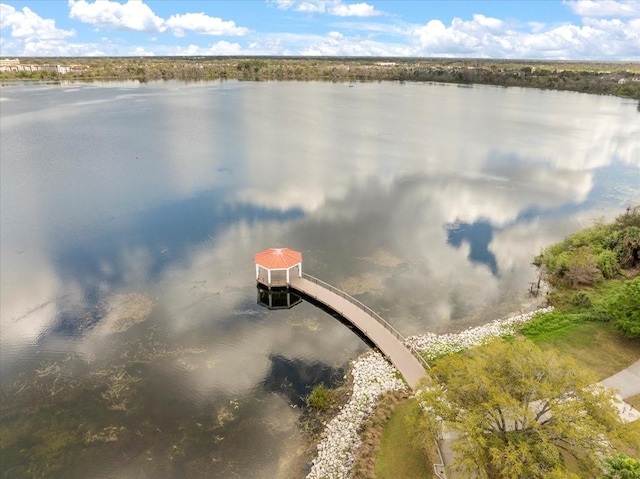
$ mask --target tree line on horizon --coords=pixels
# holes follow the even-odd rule
[[[22,63],[30,62],[35,64],[56,62],[73,65],[73,70],[67,74],[44,71],[0,72],[0,80],[59,80],[68,79],[89,81],[100,80],[136,80],[142,82],[165,80],[195,81],[232,79],[257,81],[276,80],[315,80],[355,82],[368,81],[409,81],[530,87],[544,89],[575,91],[593,94],[601,94],[640,99],[640,65],[632,63],[529,61],[470,59],[378,58],[322,57],[99,57],[83,58],[21,58]]]

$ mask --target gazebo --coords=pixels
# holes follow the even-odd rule
[[[290,271],[296,268],[298,269],[298,277],[302,277],[302,253],[288,248],[270,248],[255,255],[254,259],[256,270],[256,280],[261,283],[269,287],[273,285],[278,286],[290,285]],[[281,280],[272,283],[272,272],[281,272],[286,271],[286,283],[282,284]],[[261,270],[266,271],[266,283],[261,276]]]

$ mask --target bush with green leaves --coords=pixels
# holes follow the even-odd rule
[[[568,237],[563,241],[547,248],[534,258],[534,264],[542,268],[549,282],[555,286],[576,287],[594,284],[602,280],[616,277],[623,268],[633,268],[640,264],[640,207],[630,208],[613,222],[608,224],[598,223],[591,227],[582,230]]]
[[[623,453],[617,455],[606,459],[605,464],[606,473],[602,477],[602,479],[640,479],[640,461],[629,457]]]
[[[614,327],[626,336],[630,338],[640,338],[640,276],[624,284],[620,292],[608,303],[608,312],[615,322]]]

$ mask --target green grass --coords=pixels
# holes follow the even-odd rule
[[[376,462],[375,473],[376,479],[424,479],[431,478],[431,466],[424,451],[413,444],[407,423],[406,417],[416,413],[416,399],[410,399],[396,406],[384,429]]]
[[[629,366],[640,358],[640,341],[623,338],[609,323],[588,322],[586,323],[578,324],[571,328],[564,330],[562,334],[558,334],[543,341],[539,341],[538,345],[544,349],[552,348],[565,355],[572,357],[576,362],[578,366],[591,370],[599,381],[606,378]]]
[[[608,303],[624,288],[625,280],[609,280],[592,287],[578,289],[556,289],[550,296],[550,300],[556,309],[551,313],[541,315],[520,329],[520,333],[543,348],[552,348],[573,358],[578,365],[592,371],[598,379],[603,379],[625,368],[640,358],[640,339],[628,339],[614,329],[609,312]]]

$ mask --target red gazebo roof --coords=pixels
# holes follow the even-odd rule
[[[270,248],[254,255],[254,263],[266,269],[288,269],[302,262],[302,255],[300,252],[287,248]]]

